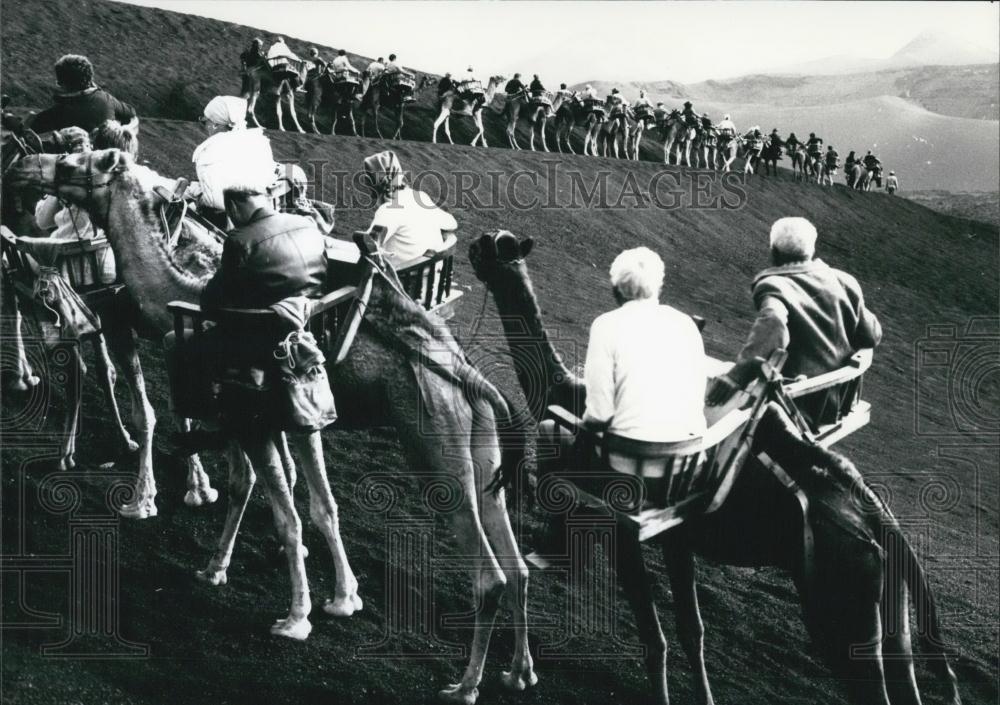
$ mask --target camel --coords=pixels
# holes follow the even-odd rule
[[[834,178],[837,173],[837,162],[824,158],[819,169],[819,175],[817,179],[817,184],[821,185],[825,184],[832,187]]]
[[[257,100],[262,93],[269,93],[275,96],[275,106],[278,129],[284,132],[283,121],[283,111],[282,100],[287,99],[289,115],[298,132],[304,132],[299,122],[295,106],[296,84],[287,78],[276,78],[267,62],[262,62],[254,66],[243,66],[241,96],[248,101],[248,115],[254,126],[261,127],[255,112]],[[298,77],[298,86],[305,83],[307,72],[307,62],[301,62]]]
[[[794,178],[801,180],[805,178],[806,148],[801,144],[797,142],[794,146],[788,145],[786,149],[787,156],[791,159],[791,166]]]
[[[446,92],[439,98],[439,114],[433,123],[432,143],[436,143],[438,129],[443,123],[445,134],[450,144],[454,144],[450,132],[450,117],[455,116],[471,117],[477,130],[470,144],[474,147],[479,141],[483,147],[488,147],[485,136],[485,128],[483,122],[483,108],[487,105],[491,104],[498,89],[505,79],[501,74],[490,77],[482,102],[470,102],[461,97],[455,88]]]
[[[130,267],[142,274],[153,274],[142,261],[123,264],[112,238],[113,233],[124,230],[145,241],[147,246],[167,247],[168,236],[163,232],[156,205],[159,198],[152,189],[163,182],[152,170],[135,169],[128,180],[119,177],[123,170],[91,173],[81,170],[97,161],[89,156],[107,153],[105,151],[70,155],[41,154],[25,157],[8,172],[7,179],[12,186],[36,188],[87,209],[93,223],[104,231],[115,254],[116,266],[120,279],[125,282],[125,270]],[[148,398],[135,339],[136,332],[160,340],[165,329],[149,326],[145,316],[148,300],[131,292],[128,303],[120,302],[115,309],[118,315],[105,315],[102,322],[112,358],[122,372],[130,391],[133,427],[138,434],[138,473],[131,501],[124,504],[118,511],[127,518],[147,518],[157,515],[155,500],[156,489],[152,463],[152,440],[156,421],[153,408]],[[214,502],[218,496],[196,455],[187,459],[187,490],[184,500],[188,506],[199,506]],[[196,264],[205,271],[213,270],[221,254],[221,246],[215,242],[215,249],[207,253],[193,247],[188,258],[181,260],[179,251],[173,256],[190,268]],[[181,430],[190,429],[190,421],[174,418]]]
[[[399,281],[384,275],[375,280],[367,307],[369,314],[359,326],[350,356],[328,368],[341,417],[333,429],[395,425],[414,468],[432,468],[437,479],[461,488],[460,504],[450,514],[461,555],[477,557],[470,569],[477,616],[469,662],[461,680],[438,693],[444,701],[468,705],[476,701],[493,623],[507,584],[513,595],[515,646],[511,668],[501,680],[510,689],[523,690],[537,683],[527,639],[527,606],[528,570],[520,555],[507,514],[504,487],[523,465],[523,439],[510,424],[509,406],[501,394],[471,366],[445,326],[428,319],[422,309],[397,291]],[[148,235],[156,226],[148,211],[149,192],[134,174],[134,161],[116,149],[69,156],[39,155],[28,158],[11,176],[18,183],[58,191],[60,197],[86,207],[106,233],[115,254],[119,270],[145,330],[160,336],[172,329],[173,321],[166,305],[171,301],[197,301],[205,280],[191,276],[173,260],[162,239]],[[283,472],[279,439],[259,433],[257,438],[241,438],[241,449],[230,449],[230,506],[218,549],[200,577],[212,584],[224,584],[238,528],[253,485],[253,467],[263,474],[292,577],[293,599],[289,616],[271,628],[278,635],[301,639],[308,635],[310,602],[301,546],[301,526]],[[324,608],[333,615],[347,614],[360,607],[355,583],[340,542],[336,504],[329,490],[316,435],[298,438],[311,490],[310,514],[327,537],[337,570],[336,598]],[[436,367],[416,356],[405,333],[412,328],[425,331],[421,353],[432,359],[436,350],[449,361]],[[140,496],[152,502],[156,487],[150,471],[139,485]]]
[[[773,174],[776,178],[778,174],[777,160],[780,160],[782,153],[781,145],[773,142],[767,138],[763,149],[760,154],[759,163],[763,165],[765,175],[771,176]]]
[[[362,101],[362,116],[361,127],[362,135],[366,135],[366,125],[370,116],[374,125],[376,134],[379,138],[383,137],[379,122],[380,112],[384,107],[396,111],[396,129],[391,139],[400,139],[406,107],[414,100],[406,99],[404,94],[397,90],[387,90],[381,80],[372,81],[366,71],[363,75],[363,84],[368,86]],[[426,87],[432,84],[433,80],[430,76],[424,75],[420,80],[414,92],[414,98]]]
[[[760,137],[760,148],[756,149],[753,147],[754,141],[753,131],[743,134],[741,141],[740,155],[744,160],[744,174],[753,174],[759,163],[766,141]]]
[[[549,152],[546,141],[546,126],[550,115],[557,115],[569,94],[564,91],[559,91],[554,97],[550,106],[533,103],[529,92],[525,89],[516,94],[507,96],[503,114],[507,122],[506,132],[510,149],[521,150],[516,138],[517,124],[522,112],[526,113],[529,124],[529,149],[535,152],[535,145],[536,127],[540,138],[543,152]],[[557,147],[558,145],[558,127],[557,129]]]
[[[862,162],[856,161],[847,171],[847,184],[849,188],[861,191],[868,191],[870,188],[870,180],[871,176],[869,171],[865,168]]]
[[[718,131],[713,125],[706,128],[703,127],[698,130],[698,135],[695,143],[696,153],[700,158],[700,167],[715,170],[717,169],[718,155]]]
[[[582,154],[596,156],[597,135],[604,120],[603,115],[588,109],[576,91],[571,98],[563,102],[556,111],[555,124],[555,131],[557,150],[562,154],[562,143],[565,142],[566,148],[570,154],[574,154],[570,141],[574,127],[583,126],[585,133]]]
[[[846,458],[805,442],[788,428],[788,421],[772,408],[758,427],[753,452],[725,503],[715,512],[687,521],[657,537],[666,564],[675,606],[678,634],[694,674],[697,703],[713,704],[703,653],[703,629],[694,582],[694,553],[718,562],[744,566],[776,565],[790,572],[801,597],[804,619],[813,642],[836,672],[843,674],[856,705],[910,705],[920,702],[910,647],[908,593],[912,593],[916,608],[919,640],[939,678],[950,688],[949,705],[961,705],[956,677],[945,657],[934,601],[924,572],[894,517]],[[584,383],[563,364],[547,333],[524,260],[534,242],[502,231],[483,235],[470,245],[469,256],[475,273],[493,295],[510,348],[516,374],[526,396],[529,414],[538,422],[549,405],[556,404],[582,416],[586,394]],[[657,703],[667,704],[666,646],[653,601],[650,580],[635,532],[619,523],[616,571],[633,612],[646,653],[646,667]],[[804,554],[803,515],[797,500],[756,458],[763,449],[792,477],[808,498],[807,523],[813,535],[815,552],[811,560]],[[865,658],[850,657],[851,645],[868,644]]]
[[[675,164],[680,164],[680,153],[683,136],[686,131],[683,118],[679,110],[674,109],[669,114],[659,125],[660,131],[663,138],[664,164],[669,166],[672,158]]]
[[[630,158],[629,149],[629,139],[631,128],[629,121],[629,108],[620,106],[617,111],[612,109],[606,122],[601,125],[598,136],[599,145],[598,150],[601,156],[608,157],[612,156],[616,159],[620,157],[619,142],[621,143],[621,150],[626,158]],[[609,151],[609,143],[613,149]]]
[[[308,115],[312,131],[319,134],[316,122],[316,113],[321,106],[324,96],[329,96],[329,100],[332,105],[332,121],[329,134],[335,135],[338,121],[343,118],[348,121],[351,136],[357,136],[356,124],[353,110],[356,103],[359,103],[367,87],[367,80],[360,83],[344,81],[336,81],[329,70],[308,78],[307,89],[307,95]]]

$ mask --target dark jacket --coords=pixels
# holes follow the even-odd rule
[[[839,368],[859,349],[877,346],[883,334],[878,319],[866,308],[860,286],[853,276],[830,267],[819,259],[764,269],[755,279],[752,288],[754,303],[759,312],[747,342],[739,356],[739,361],[754,357],[766,358],[777,348],[784,347],[789,353],[782,372],[787,377],[819,375]]]
[[[453,89],[455,85],[454,81],[447,77],[442,77],[439,81],[437,88],[438,96],[443,96],[447,92]]]
[[[530,91],[544,91],[545,89],[543,85],[539,79],[533,79],[530,85]]]
[[[512,95],[524,90],[525,86],[519,79],[512,79],[505,85],[505,94]]]
[[[30,124],[31,129],[40,134],[73,126],[77,126],[89,132],[109,119],[114,119],[124,124],[129,122],[137,115],[132,106],[117,99],[105,90],[98,87],[74,93],[55,96],[55,105],[35,115]]]
[[[207,308],[231,307],[236,308],[265,308],[286,298],[299,295],[316,296],[322,291],[327,268],[324,239],[312,219],[260,208],[246,225],[233,229],[225,242],[219,269],[205,287],[201,296],[201,305]]]

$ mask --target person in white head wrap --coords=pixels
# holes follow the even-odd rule
[[[213,212],[217,217],[224,210],[222,173],[231,170],[238,172],[266,162],[273,168],[274,161],[269,141],[260,128],[246,129],[247,100],[234,96],[216,96],[206,106],[199,120],[208,135],[207,139],[196,148],[193,155],[199,185],[192,193],[200,193],[199,206],[208,210],[210,219]]]
[[[709,404],[716,405],[728,400],[734,390],[743,386],[752,372],[755,358],[766,359],[778,348],[786,349],[788,355],[781,373],[787,377],[812,377],[841,368],[855,352],[862,348],[874,348],[880,341],[883,334],[878,319],[866,306],[860,285],[853,276],[829,266],[815,257],[817,230],[810,221],[801,217],[785,217],[772,224],[769,237],[772,266],[757,274],[752,285],[752,295],[758,314],[746,342],[730,372],[714,381],[708,396]],[[830,413],[836,413],[836,401],[831,395],[839,390],[833,389],[796,399],[796,406],[814,426],[823,423]]]
[[[362,182],[367,193],[374,201],[377,208],[368,232],[373,232],[377,228],[384,228],[385,232],[380,243],[390,264],[396,266],[423,255],[429,251],[439,251],[448,245],[442,233],[457,230],[457,222],[453,216],[437,206],[427,194],[407,185],[405,175],[395,153],[387,150],[367,157],[363,162],[364,172]]]

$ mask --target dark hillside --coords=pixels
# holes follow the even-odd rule
[[[457,282],[467,291],[452,325],[476,362],[514,398],[520,399],[494,309],[464,258],[464,247],[484,230],[502,227],[537,238],[529,264],[547,321],[571,366],[581,363],[589,322],[613,305],[606,282],[608,265],[623,248],[647,244],[667,263],[666,302],[707,318],[706,349],[719,358],[736,354],[752,319],[748,282],[766,263],[767,228],[778,216],[805,215],[820,228],[820,257],[856,275],[886,331],[864,391],[874,408],[872,424],[838,446],[881,491],[914,541],[936,592],[946,640],[955,648],[964,703],[997,702],[998,460],[994,412],[1000,405],[1000,379],[989,361],[962,377],[957,363],[928,367],[919,352],[930,325],[950,325],[988,361],[995,360],[996,335],[971,338],[963,332],[971,319],[997,316],[1000,234],[995,226],[946,216],[904,199],[757,178],[748,183],[712,181],[689,171],[615,161],[342,137],[302,136],[269,132],[278,158],[305,166],[319,197],[338,204],[338,235],[369,224],[371,212],[357,197],[351,181],[368,153],[392,147],[422,188],[445,202],[460,222]],[[69,603],[65,573],[32,572],[18,582],[19,561],[68,552],[67,518],[42,489],[60,479],[45,456],[64,412],[58,381],[27,399],[4,394],[2,433],[3,664],[3,703],[422,703],[459,673],[462,662],[452,645],[467,642],[468,578],[453,571],[454,543],[443,520],[436,523],[433,585],[406,593],[413,602],[433,601],[433,637],[414,631],[389,642],[395,656],[363,657],[362,647],[380,644],[400,610],[387,592],[393,578],[385,526],[421,518],[420,495],[393,431],[326,433],[325,454],[348,554],[360,581],[366,610],[346,621],[325,620],[319,608],[334,584],[321,535],[307,527],[314,631],[304,644],[269,638],[266,628],[287,608],[288,582],[263,492],[254,492],[225,587],[209,589],[192,577],[208,561],[225,515],[225,461],[220,453],[206,453],[205,464],[221,497],[215,506],[195,511],[183,506],[183,468],[171,455],[166,379],[158,344],[143,343],[143,364],[159,423],[155,457],[160,515],[153,520],[117,523],[121,635],[151,646],[147,660],[48,658],[40,649],[64,638]],[[216,92],[235,92],[237,51],[258,31],[144,8],[102,2],[18,4],[3,0],[3,81],[24,106],[46,105],[51,63],[63,51],[87,52],[97,65],[99,80],[143,112],[140,157],[163,174],[193,176],[190,154],[202,137],[196,123],[156,118],[186,101],[167,98],[171,85],[190,97],[193,111]],[[700,561],[698,575],[709,668],[717,703],[833,705],[844,702],[844,691],[810,649],[790,579],[777,570],[732,568]],[[566,576],[536,573],[530,589],[532,643],[541,680],[534,693],[515,697],[500,692],[497,674],[511,656],[509,617],[502,613],[481,690],[482,704],[579,705],[644,702],[648,688],[639,661],[540,655],[568,632]],[[98,508],[113,477],[99,467],[113,447],[105,405],[88,377],[75,480],[87,511]],[[664,582],[656,589],[670,651],[670,686],[676,703],[693,702],[690,674],[674,628],[670,593]],[[372,472],[390,479],[403,497],[392,515],[374,509],[366,490]],[[638,644],[632,616],[619,601],[615,627],[626,644]],[[945,436],[959,404],[981,427]],[[940,691],[922,665],[918,672],[929,702],[940,702]],[[531,546],[539,514],[523,516],[521,546]],[[607,647],[599,637],[582,635],[576,655]],[[299,512],[309,527],[304,481],[297,490]],[[184,53],[172,42],[150,42],[149,37],[183,37]],[[143,41],[114,43],[105,39],[130,33]],[[131,475],[135,462],[125,461],[115,471]],[[410,127],[426,129],[426,111]],[[159,66],[156,76],[132,69]]]

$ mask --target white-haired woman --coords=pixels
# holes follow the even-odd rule
[[[695,438],[705,432],[704,404],[707,368],[702,338],[697,326],[690,316],[659,302],[664,276],[664,265],[660,257],[649,248],[641,247],[622,252],[610,267],[610,284],[618,308],[597,317],[591,326],[584,373],[587,394],[584,424],[593,431],[607,431],[636,441],[669,442]],[[553,422],[544,421],[539,432],[565,448],[573,439],[558,436]]]
[[[231,168],[239,168],[240,163],[257,163],[268,158],[272,162],[270,142],[260,128],[246,129],[247,103],[245,99],[233,96],[216,96],[205,107],[199,121],[208,136],[194,151],[193,157],[199,185],[192,185],[188,192],[198,198],[199,212],[224,230],[227,226],[222,187]]]
[[[380,243],[390,264],[396,266],[431,252],[442,251],[451,241],[445,239],[444,233],[451,233],[457,229],[457,223],[454,217],[436,205],[429,195],[408,185],[400,163],[394,152],[388,150],[367,157],[363,163],[363,182],[370,196],[374,197],[377,208],[368,232],[385,228]]]

